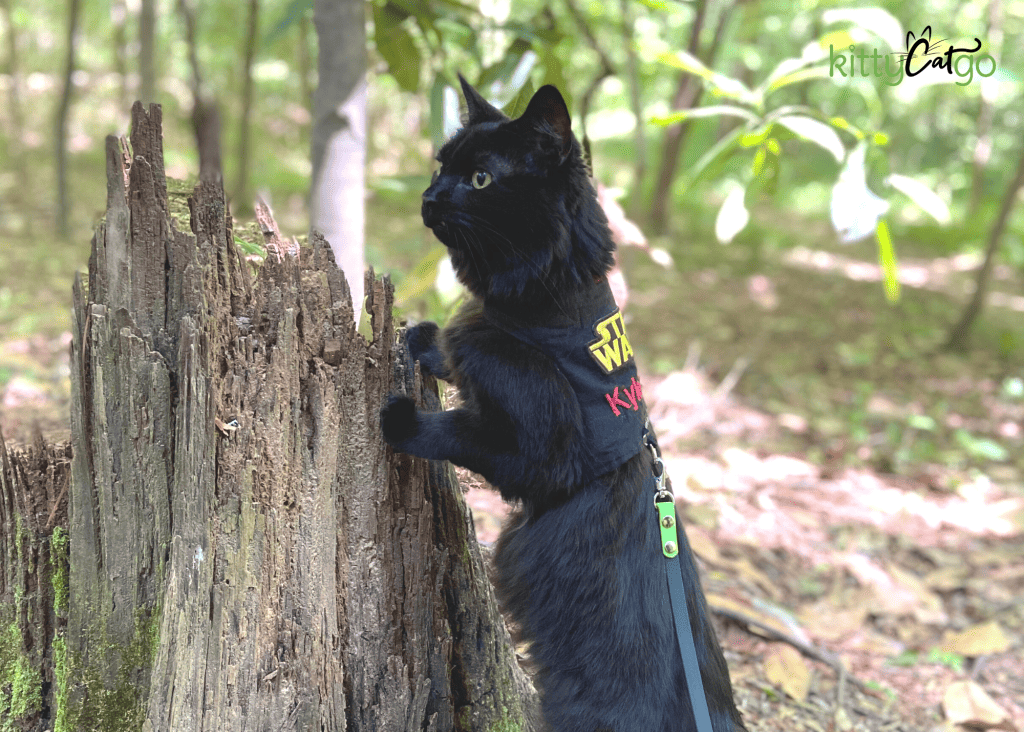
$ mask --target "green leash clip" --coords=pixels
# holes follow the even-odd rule
[[[674,501],[670,498],[666,500],[660,500],[655,502],[658,512],[658,516],[661,539],[662,550],[665,557],[672,558],[678,555],[679,549],[676,518]]]

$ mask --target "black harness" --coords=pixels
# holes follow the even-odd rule
[[[697,656],[678,559],[679,545],[673,495],[666,487],[664,467],[654,434],[641,409],[642,393],[631,346],[625,332],[622,316],[607,291],[598,293],[598,301],[590,305],[603,313],[590,325],[571,325],[560,327],[524,326],[501,314],[485,310],[485,316],[490,322],[518,340],[536,348],[550,358],[575,392],[579,403],[589,454],[585,477],[588,481],[615,469],[644,449],[651,450],[654,469],[649,481],[653,490],[671,605],[697,732],[713,732]]]

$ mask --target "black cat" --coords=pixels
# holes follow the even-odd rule
[[[530,643],[546,722],[556,732],[682,732],[696,729],[671,613],[652,490],[652,457],[641,445],[646,413],[631,347],[606,279],[614,249],[606,219],[597,202],[564,101],[553,85],[538,89],[522,116],[511,121],[462,80],[468,111],[467,123],[438,151],[440,169],[423,195],[422,218],[449,250],[456,273],[473,296],[442,332],[431,322],[410,328],[406,342],[423,370],[457,385],[463,405],[445,412],[419,412],[409,397],[392,397],[381,413],[384,438],[397,450],[424,458],[448,460],[483,475],[508,501],[520,501],[495,545],[495,576],[499,599]],[[733,732],[744,729],[733,699],[728,670],[714,633],[685,534],[680,532],[679,566],[687,594],[698,657],[715,732]]]

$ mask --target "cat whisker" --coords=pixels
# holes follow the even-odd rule
[[[458,233],[462,232],[462,238],[467,255],[471,261],[473,267],[479,272],[485,271],[477,257],[482,256],[482,252],[475,251],[476,247],[475,248],[468,238],[473,233],[471,228],[459,226],[456,230],[454,227],[452,231],[456,233],[456,240],[458,240]]]
[[[553,302],[566,316],[570,317],[559,301],[558,295],[549,284],[550,271],[543,268],[531,258],[523,253],[510,239],[483,219],[474,216],[473,227],[468,230],[474,236],[478,245],[483,246],[476,229],[483,229],[494,236],[494,244],[500,248],[508,255],[515,256],[531,268],[537,276],[537,280],[552,297]],[[501,244],[506,244],[508,248],[504,248]]]

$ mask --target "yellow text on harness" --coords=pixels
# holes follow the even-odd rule
[[[626,335],[621,312],[617,310],[611,315],[595,324],[595,333],[600,337],[588,346],[591,354],[605,372],[610,374],[633,358],[633,351]]]

